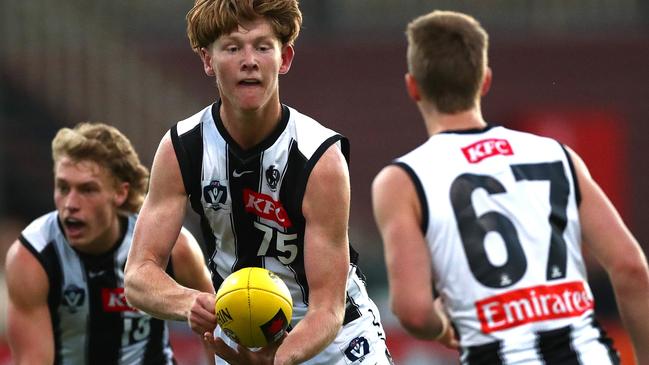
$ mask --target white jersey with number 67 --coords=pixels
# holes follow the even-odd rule
[[[594,305],[592,293],[586,281],[586,272],[581,251],[581,239],[578,209],[580,196],[571,161],[564,147],[554,140],[501,127],[490,126],[484,129],[439,133],[420,146],[394,162],[409,174],[416,187],[421,202],[423,219],[422,228],[431,254],[436,289],[444,299],[448,311],[460,337],[463,364],[607,364],[616,363],[617,355],[594,319]]]

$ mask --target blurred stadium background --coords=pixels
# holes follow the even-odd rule
[[[415,106],[407,99],[403,84],[406,42],[403,31],[409,19],[433,9],[461,10],[476,16],[491,35],[490,57],[495,80],[482,108],[488,121],[552,136],[573,147],[582,155],[646,250],[649,239],[648,211],[649,193],[649,102],[649,2],[638,0],[435,0],[302,0],[304,23],[291,72],[281,78],[281,100],[348,136],[352,143],[352,213],[350,233],[353,245],[361,252],[361,263],[372,295],[382,309],[389,342],[397,364],[456,364],[456,354],[433,344],[411,339],[400,330],[386,304],[386,284],[380,240],[372,218],[369,190],[372,178],[387,162],[424,141],[426,133]],[[86,120],[107,122],[121,128],[130,138],[149,167],[160,137],[170,126],[214,101],[216,94],[213,80],[204,76],[199,58],[190,49],[185,34],[185,16],[193,1],[3,0],[0,6],[0,257],[27,222],[53,208],[50,142],[58,128]],[[625,363],[629,365],[628,340],[620,329],[611,289],[601,268],[591,264],[592,285],[596,295],[598,315],[622,350]],[[199,345],[183,323],[174,324],[174,340],[181,364],[201,363]],[[0,364],[12,363],[2,337],[4,321],[0,320]],[[0,303],[6,300],[6,293],[0,293]]]

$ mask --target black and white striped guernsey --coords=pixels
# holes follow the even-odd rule
[[[152,317],[129,306],[124,295],[124,267],[131,244],[136,215],[122,217],[123,234],[118,244],[111,251],[97,256],[84,254],[73,249],[68,243],[59,222],[57,212],[51,212],[33,221],[21,234],[20,241],[41,263],[49,279],[48,305],[51,315],[55,352],[55,364],[69,365],[98,364],[132,365],[141,364],[161,365],[175,363],[169,341],[169,331],[164,321]]]
[[[172,141],[192,208],[200,215],[215,288],[231,273],[243,267],[265,267],[280,276],[290,289],[294,301],[293,326],[303,317],[308,307],[308,288],[304,266],[304,243],[305,221],[301,211],[303,197],[310,173],[324,152],[333,145],[337,146],[348,160],[348,142],[346,138],[293,109],[283,104],[281,120],[274,131],[254,148],[244,151],[233,140],[223,125],[219,115],[220,101],[176,124],[170,131]],[[357,254],[350,247],[351,261],[350,274],[356,275]],[[347,322],[357,317],[353,309],[348,298]]]
[[[396,161],[410,176],[417,190],[422,208],[422,227],[431,255],[437,293],[442,296],[453,323],[460,337],[462,364],[514,364],[539,365],[567,364],[598,365],[619,363],[619,356],[594,319],[594,304],[581,251],[581,230],[578,210],[580,195],[572,162],[565,148],[555,140],[495,126],[482,129],[443,132],[432,136],[428,141]]]

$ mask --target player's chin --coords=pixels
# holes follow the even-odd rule
[[[72,235],[68,234],[66,238],[67,238],[69,245],[77,249],[82,249],[90,245],[89,243],[89,239],[82,234],[76,234]]]

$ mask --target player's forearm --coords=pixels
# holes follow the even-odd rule
[[[636,271],[631,268],[622,273],[619,272],[611,275],[611,281],[615,290],[616,298],[620,315],[625,328],[629,334],[635,350],[638,364],[649,364],[649,334],[649,328],[647,324],[649,321],[649,276],[641,264]]]
[[[125,274],[125,295],[130,305],[151,315],[157,318],[168,320],[178,320],[182,321],[186,320],[190,308],[194,299],[199,293],[198,291],[181,286],[168,275],[158,266],[152,262],[146,262],[136,266],[128,268]]]
[[[299,364],[308,360],[315,356],[323,350],[334,340],[342,325],[344,314],[344,310],[337,311],[324,309],[322,310],[316,310],[310,309],[307,314],[290,333],[279,348],[275,356],[275,365]]]

